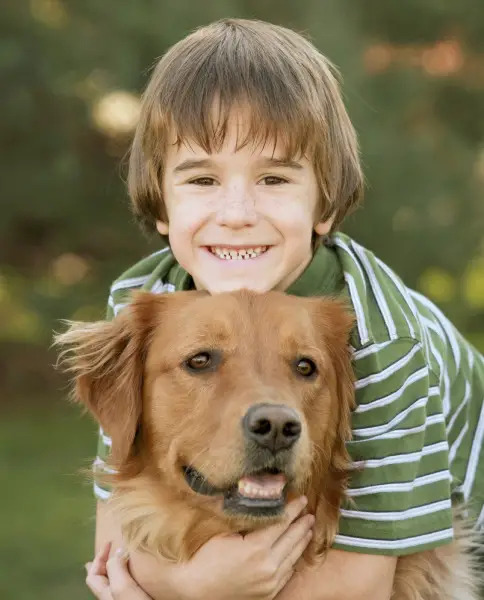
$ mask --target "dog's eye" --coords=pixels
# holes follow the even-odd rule
[[[307,358],[302,358],[297,361],[295,366],[297,373],[304,377],[309,377],[316,373],[317,369],[315,363],[311,359]]]
[[[192,370],[202,370],[207,368],[211,366],[212,362],[211,355],[207,352],[203,352],[198,354],[197,354],[186,361],[187,367]]]

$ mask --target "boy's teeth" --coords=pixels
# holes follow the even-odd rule
[[[225,260],[247,260],[253,258],[255,258],[267,250],[267,246],[259,246],[252,248],[246,248],[238,250],[219,247],[210,247],[210,251],[217,256]]]

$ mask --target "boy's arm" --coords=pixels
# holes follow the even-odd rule
[[[169,599],[179,598],[179,593],[172,587],[170,573],[172,563],[154,557],[145,553],[136,553],[135,560],[130,559],[128,581],[131,576],[141,588],[154,599],[158,598]],[[119,548],[123,547],[121,529],[119,525],[113,518],[104,501],[100,500],[97,503],[96,517],[95,550],[96,556],[107,543],[111,542],[111,556]],[[123,581],[110,582],[119,589]]]
[[[97,503],[96,514],[95,547],[95,555],[104,547],[106,543],[111,542],[113,551],[122,546],[121,528],[114,523],[110,513],[106,508],[106,503],[99,499]]]
[[[390,600],[397,557],[372,555],[330,549],[324,563],[295,574],[289,582],[277,596],[275,600],[350,600]],[[162,567],[167,565],[158,564],[157,558],[143,554],[137,554],[135,568],[137,582],[154,597],[158,596],[161,580],[166,586],[166,576],[161,576]],[[121,530],[112,520],[103,502],[99,500],[97,508],[96,535],[96,553],[109,541],[113,541],[113,551],[121,545]]]
[[[277,596],[276,600],[353,600],[390,600],[397,557],[361,554],[330,549],[323,564],[297,572]],[[133,564],[136,582],[154,598],[159,597],[160,588],[165,588],[169,580],[166,568],[170,566],[155,557],[138,553]],[[96,537],[96,553],[109,541],[113,541],[113,550],[122,545],[120,528],[113,521],[103,502],[99,500],[97,508]],[[168,597],[173,597],[173,590]]]
[[[397,557],[391,556],[373,555],[330,549],[323,563],[295,574],[274,600],[349,600],[390,600],[391,596]]]

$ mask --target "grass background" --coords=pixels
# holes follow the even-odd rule
[[[93,554],[95,500],[92,493],[91,485],[81,470],[89,465],[96,448],[96,425],[86,417],[81,417],[78,409],[66,401],[39,400],[27,407],[3,406],[0,412],[0,484],[2,503],[0,514],[0,599],[5,600],[85,600],[92,598],[84,582],[84,564]]]

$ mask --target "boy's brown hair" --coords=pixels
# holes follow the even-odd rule
[[[347,213],[357,205],[362,195],[363,183],[356,135],[342,101],[334,67],[310,42],[292,30],[260,21],[237,19],[225,19],[200,28],[173,46],[158,62],[143,96],[141,114],[131,149],[128,177],[128,187],[135,215],[145,230],[154,232],[157,220],[168,221],[162,193],[165,149],[175,133],[177,145],[192,139],[208,153],[218,149],[223,145],[231,110],[243,106],[249,106],[250,120],[246,125],[244,137],[236,142],[239,148],[248,143],[263,144],[269,140],[275,144],[280,140],[287,158],[305,155],[312,161],[320,191],[320,211],[315,221],[334,219],[333,229],[339,225]]]

